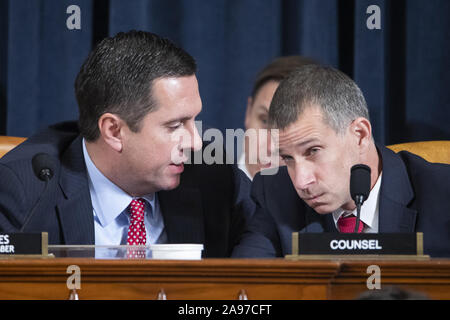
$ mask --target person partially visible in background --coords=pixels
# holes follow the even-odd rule
[[[248,137],[244,141],[244,147],[238,161],[238,167],[252,180],[256,173],[262,169],[270,167],[271,163],[263,163],[260,150],[270,152],[261,149],[266,148],[268,144],[264,134],[258,132],[261,129],[268,129],[267,123],[269,108],[273,96],[280,82],[294,69],[310,64],[318,64],[313,59],[300,56],[283,56],[275,59],[261,70],[256,77],[251,94],[248,98],[245,119],[245,130],[256,129],[257,144],[253,146],[249,145],[253,143]]]

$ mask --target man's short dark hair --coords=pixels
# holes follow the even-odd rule
[[[279,82],[286,78],[290,72],[297,68],[310,64],[317,64],[317,62],[310,58],[296,55],[294,56],[287,56],[277,57],[262,69],[258,74],[254,83],[252,91],[252,97],[255,98],[260,88],[268,82],[271,81],[275,81]]]
[[[119,33],[115,36],[106,38],[100,42],[90,54],[82,66],[75,82],[75,91],[79,109],[79,125],[82,136],[88,141],[95,141],[99,136],[98,120],[102,114],[109,112],[120,116],[133,132],[139,132],[141,121],[149,112],[155,111],[158,107],[152,97],[152,81],[159,78],[191,76],[196,73],[196,64],[194,58],[170,41],[150,32],[134,31]]]
[[[321,109],[325,122],[338,133],[343,133],[350,123],[355,119],[362,116],[370,121],[367,105],[363,95],[361,91],[354,81],[342,72],[331,67],[318,65],[306,65],[295,70],[288,75],[280,84],[273,97],[269,110],[269,126],[283,130],[296,121],[304,110],[312,105],[316,105]]]

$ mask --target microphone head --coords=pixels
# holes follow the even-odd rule
[[[362,196],[362,203],[368,198],[370,192],[371,180],[371,170],[369,166],[362,164],[358,164],[351,167],[350,188],[350,192],[352,199],[356,202],[356,196]]]
[[[40,153],[33,156],[32,161],[32,167],[35,174],[39,179],[43,181],[47,181],[51,179],[53,176],[55,171],[56,165],[56,164],[53,158],[49,155],[45,153]]]

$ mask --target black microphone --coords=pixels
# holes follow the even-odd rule
[[[49,155],[45,153],[40,153],[33,156],[32,161],[32,167],[35,175],[39,179],[45,182],[44,189],[29,214],[26,218],[20,230],[21,233],[28,224],[32,217],[34,213],[37,206],[40,202],[48,187],[49,182],[52,178],[55,172],[56,164],[53,158]]]
[[[351,170],[350,183],[350,191],[351,197],[354,201],[357,207],[357,216],[355,228],[354,232],[357,233],[360,220],[360,213],[361,207],[363,203],[368,197],[370,192],[371,182],[371,170],[369,166],[362,164],[359,164],[352,166]]]

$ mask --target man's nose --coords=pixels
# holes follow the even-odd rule
[[[193,151],[197,151],[202,149],[202,144],[203,146],[202,139],[200,136],[196,126],[194,124],[193,129],[193,142],[192,147]]]
[[[197,151],[201,149],[202,147],[202,140],[194,123],[193,125],[186,129],[182,138],[181,147],[184,150],[188,149],[190,150]]]
[[[313,169],[310,164],[304,162],[302,163],[297,163],[295,164],[294,173],[294,179],[293,183],[296,189],[304,191],[313,184],[315,180],[314,178]]]

